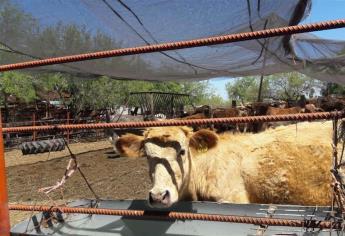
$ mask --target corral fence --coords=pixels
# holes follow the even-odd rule
[[[20,132],[11,134],[9,133],[3,135],[4,139],[4,145],[7,150],[16,148],[21,144],[25,142],[47,140],[56,139],[64,137],[67,143],[71,143],[87,141],[95,141],[109,137],[109,129],[80,129],[78,130],[68,130],[57,132],[54,130],[46,130],[27,132]],[[78,115],[74,117],[71,112],[65,109],[58,114],[54,114],[48,118],[40,116],[38,112],[26,112],[19,115],[14,119],[10,118],[11,122],[2,123],[2,128],[28,127],[33,126],[33,127],[50,125],[48,126],[55,126],[75,124],[83,124],[106,123],[107,121],[104,110],[100,110],[91,114],[91,112],[85,112],[83,113],[89,116]],[[141,115],[134,117],[127,114],[116,114],[111,116],[112,121],[119,119],[121,121],[129,121],[142,120],[143,119]],[[137,131],[129,130],[117,131],[119,134],[131,131],[135,133]]]
[[[184,116],[186,106],[194,107],[191,101],[190,95],[186,94],[159,92],[132,92],[127,99],[127,104],[121,107],[115,112],[111,112],[110,109],[88,110],[83,111],[76,114],[67,109],[61,108],[50,108],[49,115],[42,109],[37,110],[33,109],[11,110],[3,121],[3,128],[35,126],[55,125],[84,124],[116,122],[141,121],[146,120],[154,120],[157,118],[165,118],[169,119]],[[105,138],[111,135],[113,130],[109,129],[82,129],[78,130],[67,130],[57,133],[53,131],[46,130],[23,133],[8,134],[4,135],[5,149],[15,148],[19,145],[25,142],[45,140],[55,139],[63,136],[68,143],[87,141],[94,141]],[[119,135],[126,132],[136,133],[141,131],[131,129],[129,130],[118,130],[115,132]]]

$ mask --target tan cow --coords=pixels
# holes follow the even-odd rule
[[[144,137],[132,135],[125,137],[121,137],[117,143],[117,148],[124,155],[129,153],[133,156],[145,156],[148,160],[150,176],[154,187],[149,191],[149,203],[155,207],[168,207],[179,200],[207,200],[221,202],[244,203],[268,203],[318,205],[326,205],[330,203],[330,185],[331,133],[331,123],[302,123],[298,125],[297,135],[295,125],[282,127],[256,134],[226,134],[219,136],[210,130],[201,130],[194,133],[187,127],[170,127],[150,128],[145,132]]]

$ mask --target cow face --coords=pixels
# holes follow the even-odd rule
[[[190,129],[183,127],[168,127],[164,128],[153,128],[146,131],[143,146],[143,151],[148,161],[149,169],[149,173],[154,187],[149,192],[149,204],[154,207],[168,207],[179,200],[179,191],[184,188],[183,184],[188,175],[190,164],[187,153],[188,149],[188,137],[191,131]]]
[[[141,141],[140,150],[137,151],[137,155],[145,156],[147,158],[149,167],[149,173],[153,186],[148,195],[149,204],[154,207],[170,207],[171,205],[179,200],[188,187],[191,172],[192,162],[191,151],[203,152],[216,145],[218,138],[213,132],[205,130],[201,130],[193,134],[189,128],[185,127],[162,127],[160,128],[153,128],[149,129],[145,132],[144,137]],[[121,137],[118,143],[125,144],[130,142],[121,141]],[[126,148],[122,146],[118,148],[123,150]]]

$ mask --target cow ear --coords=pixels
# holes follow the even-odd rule
[[[199,152],[205,152],[214,147],[217,145],[219,139],[216,133],[213,132],[209,130],[204,129],[198,131],[192,135],[189,142],[189,146]]]
[[[116,141],[115,146],[120,155],[126,157],[130,157],[135,158],[142,157],[143,155],[142,149],[144,137],[142,136],[135,135],[131,134],[127,134],[122,136]]]
[[[180,127],[183,132],[184,132],[187,137],[192,133],[193,129],[191,127],[183,126],[181,127]]]

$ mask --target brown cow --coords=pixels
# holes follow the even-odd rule
[[[192,115],[190,115],[179,119],[187,120],[194,119],[202,119],[209,118],[203,113],[197,113]]]
[[[302,113],[304,112],[304,108],[299,107],[283,108],[277,108],[269,106],[267,110],[267,114],[265,115],[284,115],[293,114]],[[282,122],[270,122],[264,123],[262,127],[263,129],[264,130],[269,127],[273,128],[278,126],[283,125],[293,124],[295,122],[288,121],[284,121]]]
[[[216,108],[211,110],[212,114],[208,114],[204,112],[202,113],[196,113],[192,115],[181,118],[186,120],[193,119],[202,119],[209,118],[212,116],[214,118],[235,117],[242,116],[246,116],[250,113],[248,113],[248,108],[244,107],[240,107],[242,108]],[[247,130],[247,124],[237,125],[221,124],[217,124],[213,126],[215,127],[214,128],[218,130],[218,132],[223,132],[230,129],[235,128],[239,132],[241,128],[245,133]],[[194,127],[194,130],[197,130],[197,127]]]
[[[321,108],[316,107],[314,104],[306,104],[304,108],[304,112],[307,113],[323,112],[324,110]]]
[[[317,99],[317,106],[324,110],[325,111],[333,111],[337,110],[340,111],[344,109],[345,109],[345,101],[342,99],[330,96],[326,96],[328,97],[322,97]]]
[[[329,169],[331,162],[331,147],[329,143],[331,136],[331,122],[325,123],[303,123],[299,125],[297,136],[295,126],[280,127],[276,129],[256,134],[226,134],[219,136],[210,130],[201,130],[195,133],[186,127],[170,127],[150,128],[145,132],[144,137],[132,136],[128,141],[126,137],[121,137],[117,143],[118,149],[124,156],[128,150],[133,154],[146,157],[148,161],[149,171],[153,186],[148,195],[149,203],[155,207],[168,207],[179,200],[190,200],[244,203],[268,203],[318,205],[329,205],[331,200],[331,190],[330,185],[331,177]],[[133,147],[132,143],[136,143]]]
[[[293,114],[300,113],[304,112],[304,109],[300,107],[283,108],[277,108],[269,106],[266,115],[282,115]]]

